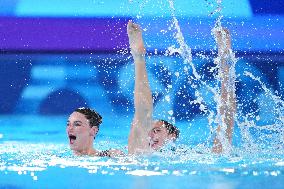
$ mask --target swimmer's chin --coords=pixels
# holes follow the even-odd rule
[[[156,143],[152,144],[151,143],[150,148],[154,151],[158,151],[163,147],[158,144],[154,144]]]
[[[69,144],[70,149],[73,151],[77,151],[78,150],[74,144]]]

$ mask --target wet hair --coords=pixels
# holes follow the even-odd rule
[[[167,130],[169,135],[170,134],[175,134],[176,137],[175,138],[176,140],[179,136],[180,132],[178,128],[172,124],[164,120],[158,120],[160,123],[161,121]]]
[[[86,118],[89,122],[91,127],[96,126],[98,129],[99,131],[99,126],[102,122],[102,117],[99,113],[92,109],[83,107],[81,108],[79,108],[74,111],[77,112],[78,112],[84,115],[85,115]]]

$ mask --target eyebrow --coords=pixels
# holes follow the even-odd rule
[[[74,121],[74,123],[81,123],[82,125],[82,122],[80,121]],[[68,123],[70,123],[69,119],[67,122]]]
[[[152,129],[152,131],[157,130],[163,129],[160,127],[156,127]]]

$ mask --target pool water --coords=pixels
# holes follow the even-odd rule
[[[212,154],[211,151],[214,128],[218,116],[216,112],[216,95],[218,95],[218,84],[213,61],[216,54],[212,51],[214,46],[211,30],[214,24],[210,19],[203,21],[194,18],[188,23],[188,19],[180,19],[172,0],[168,0],[170,19],[149,19],[135,19],[145,30],[148,47],[147,63],[151,88],[154,95],[155,116],[175,123],[181,131],[180,139],[176,143],[165,147],[164,151],[155,153],[151,156],[107,158],[80,156],[74,156],[69,148],[66,132],[66,124],[67,116],[41,116],[51,114],[66,114],[67,110],[76,108],[84,104],[94,108],[103,115],[104,119],[94,145],[96,149],[103,150],[114,148],[120,149],[127,153],[127,140],[133,113],[133,86],[134,70],[131,57],[127,49],[110,54],[62,54],[58,52],[53,54],[9,54],[1,56],[1,65],[13,67],[13,75],[27,74],[14,83],[20,82],[24,91],[7,92],[4,101],[11,110],[10,115],[0,115],[0,189],[45,188],[95,188],[142,189],[146,188],[179,189],[189,188],[232,189],[267,188],[284,189],[284,146],[283,111],[284,103],[282,98],[283,90],[282,84],[284,69],[283,55],[278,53],[280,46],[280,32],[272,33],[273,28],[268,30],[273,37],[264,36],[261,31],[267,32],[267,21],[252,23],[248,21],[232,25],[233,42],[238,41],[235,49],[240,49],[244,56],[239,58],[233,64],[236,69],[236,81],[237,111],[232,150],[228,153],[220,155]],[[249,41],[253,41],[256,37],[261,39],[259,52],[247,54],[246,49],[258,51]],[[7,84],[6,88],[11,89],[13,80],[4,80],[11,77],[8,71],[2,78],[2,82]],[[6,99],[17,92],[19,97],[15,107]],[[192,25],[197,28],[188,45],[185,41],[185,33],[192,34]],[[278,18],[272,24],[276,29],[280,24]],[[274,55],[268,44],[272,44],[277,51]],[[215,1],[218,5],[216,16],[223,1]],[[157,28],[153,27],[157,21],[161,23]],[[172,152],[173,145],[177,150]],[[205,27],[201,27],[204,22]]]
[[[182,150],[174,152],[168,150],[148,156],[136,158],[132,157],[106,158],[75,156],[70,151],[65,133],[66,116],[1,116],[0,145],[0,188],[85,188],[89,187],[96,188],[176,188],[227,188],[231,189],[244,188],[284,188],[284,159],[283,146],[277,151],[275,147],[255,148],[252,145],[250,149],[238,145],[234,146],[232,153],[219,156],[210,153],[210,145],[206,144],[203,135],[191,137],[181,136],[182,140],[175,145],[182,146]],[[131,120],[127,118],[121,118],[111,127],[106,126],[112,123],[113,117],[109,117],[102,126],[98,137],[95,142],[95,147],[101,150],[113,147],[121,149],[126,152],[127,146],[127,137]],[[188,127],[188,123],[178,123],[182,132],[198,133],[199,128]],[[204,124],[201,119],[196,121],[193,125],[200,125]],[[127,125],[122,128],[118,125]]]

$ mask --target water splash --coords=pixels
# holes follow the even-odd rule
[[[214,10],[207,16],[212,16],[216,14],[217,15],[220,17],[222,17],[222,11],[223,7],[222,4],[222,0],[216,0],[217,5],[215,9],[216,10]]]
[[[192,70],[193,76],[192,80],[198,81],[197,86],[190,81],[189,79],[189,83],[191,83],[193,88],[195,88],[195,94],[196,100],[193,101],[194,104],[199,104],[199,109],[203,112],[207,113],[209,122],[209,127],[212,133],[216,133],[216,125],[214,130],[213,124],[221,126],[221,131],[220,129],[219,136],[220,140],[223,145],[224,149],[230,149],[230,145],[225,136],[225,130],[227,129],[227,125],[225,123],[225,118],[219,111],[222,104],[221,95],[219,88],[221,81],[221,75],[216,75],[215,78],[217,81],[217,85],[213,87],[209,86],[206,81],[203,81],[201,75],[197,71],[192,61],[192,57],[191,48],[186,44],[177,19],[175,15],[174,0],[169,0],[170,7],[172,18],[173,25],[176,29],[176,33],[174,36],[180,46],[177,50],[174,46],[169,47],[168,49],[171,54],[175,53],[179,53],[183,59],[185,63],[189,64]],[[214,100],[217,105],[217,115],[215,115],[214,111],[207,108],[203,99],[202,94],[198,89],[201,85],[209,89],[214,95]],[[231,49],[230,51],[228,59],[232,61],[229,70],[229,77],[228,86],[226,86],[226,90],[235,94],[235,65],[237,60]],[[217,20],[214,27],[212,31],[213,36],[216,38],[214,34],[216,30],[218,31],[222,31],[221,20],[221,15]],[[220,69],[219,67],[220,63],[220,59],[218,56],[215,60],[216,64],[216,69]],[[218,1],[218,6],[216,10],[221,11],[221,1]],[[226,39],[221,40],[225,43]],[[213,136],[208,137],[211,139]],[[226,44],[223,44],[224,47]],[[188,74],[188,72],[185,73]]]
[[[202,74],[198,73],[192,60],[191,48],[186,44],[177,18],[175,14],[174,1],[172,0],[168,0],[171,8],[172,22],[172,27],[174,27],[176,31],[174,37],[179,45],[179,49],[172,45],[168,49],[169,55],[177,53],[182,57],[185,63],[190,64],[193,74],[192,79],[199,82],[192,83],[190,79],[189,82],[196,91],[195,94],[196,99],[192,102],[200,105],[200,110],[207,113],[208,121],[211,133],[216,132],[216,125],[220,125],[221,127],[220,137],[224,146],[230,149],[228,141],[226,141],[225,132],[227,126],[224,122],[224,116],[219,111],[222,104],[221,93],[219,87],[221,84],[220,74],[214,75],[218,85],[212,87],[208,85],[208,83],[202,79]],[[247,117],[237,113],[236,117],[235,117],[237,125],[241,130],[241,134],[244,141],[243,149],[248,149],[251,151],[258,149],[263,149],[267,144],[268,138],[273,136],[279,139],[278,142],[270,140],[270,144],[275,145],[275,148],[283,148],[283,102],[277,94],[273,94],[260,80],[260,78],[254,77],[251,73],[245,72],[244,75],[250,77],[254,80],[258,81],[265,93],[265,95],[271,97],[275,105],[274,110],[274,114],[276,118],[275,124],[268,126],[268,125],[259,127],[256,122],[245,118],[244,121],[240,121],[240,117]],[[226,90],[233,93],[235,99],[235,83],[239,81],[236,80],[235,68],[238,60],[235,56],[234,52],[230,49],[227,59],[230,60],[229,77],[228,85],[226,86]],[[203,105],[205,104],[203,99],[202,94],[199,90],[200,87],[205,87],[214,94],[214,100],[217,105],[217,114]],[[217,8],[210,14],[211,16],[217,14],[218,17],[212,30],[212,36],[217,31],[221,31],[222,25],[221,21],[223,17],[222,14],[222,0],[216,0]],[[259,130],[264,130],[275,131],[279,134],[270,135],[266,133],[262,135],[263,145],[259,144],[252,139],[254,138],[251,133],[252,128]],[[215,60],[215,66],[214,71],[220,69],[219,66],[220,59],[218,56]],[[225,47],[225,39],[222,39],[223,45]],[[212,140],[213,136],[209,136],[208,140]],[[257,120],[261,118],[258,117],[253,117]],[[184,73],[188,75],[188,72]],[[239,109],[241,108],[238,104]]]
[[[177,17],[177,10],[175,9],[174,0],[167,0],[168,4],[169,4],[171,17],[169,31],[174,31],[173,37],[179,46],[177,47],[173,45],[167,48],[166,56],[178,54],[183,60],[184,66],[183,70],[174,71],[176,79],[170,86],[176,85],[178,80],[186,79],[186,81],[194,91],[195,99],[190,102],[193,105],[198,105],[201,112],[205,113],[208,119],[208,125],[211,135],[207,138],[208,144],[212,141],[213,135],[216,131],[217,125],[221,125],[222,130],[221,134],[221,138],[224,138],[224,132],[227,126],[223,123],[224,117],[214,109],[209,107],[205,102],[201,88],[205,88],[213,94],[214,101],[218,109],[220,109],[221,103],[219,85],[220,87],[220,75],[214,74],[214,78],[217,82],[212,87],[208,81],[204,80],[204,75],[198,70],[196,65],[193,62],[192,51],[189,45],[185,42],[185,38],[182,32],[179,21]],[[261,85],[265,95],[270,96],[276,105],[273,111],[276,117],[275,124],[261,126],[257,124],[260,117],[253,115],[242,115],[240,111],[237,112],[236,119],[236,125],[241,129],[241,136],[244,141],[245,149],[258,149],[260,145],[254,140],[255,136],[252,136],[252,129],[260,131],[274,131],[278,133],[276,136],[283,143],[284,134],[283,136],[283,102],[277,93],[272,93],[265,85]],[[226,90],[235,92],[235,82],[241,80],[235,76],[235,70],[236,64],[238,60],[235,56],[234,52],[231,49],[228,58],[231,60],[229,74],[230,80]],[[208,15],[212,17],[217,16],[214,27],[212,30],[212,34],[214,37],[214,30],[220,30],[222,27],[222,21],[223,17],[222,12],[223,7],[222,4],[222,0],[215,0],[215,9]],[[176,93],[175,88],[167,87],[164,96],[164,102],[171,104],[173,101],[171,95]],[[174,117],[175,113],[172,109],[165,111],[165,114],[170,116],[169,119],[175,121]],[[213,73],[219,69],[218,65],[218,56],[215,60],[215,66],[210,69]],[[244,75],[260,82],[260,78],[254,78],[253,74],[249,75],[246,71]],[[149,2],[144,0],[139,7],[141,9]],[[263,134],[261,139],[265,140],[265,136],[270,137],[275,135]],[[238,110],[242,109],[241,105],[237,103]],[[281,143],[271,142],[281,147]],[[203,54],[203,58],[208,60],[210,59]],[[163,30],[163,35],[169,32],[164,30]],[[192,70],[192,74],[188,72]]]
[[[265,83],[261,81],[261,78],[253,75],[251,72],[245,71],[242,75],[249,77],[254,81],[258,82],[266,97],[271,97],[273,104],[270,104],[271,108],[270,113],[274,115],[275,119],[273,124],[259,125],[256,123],[261,119],[259,116],[243,115],[238,115],[237,124],[241,130],[243,141],[244,148],[248,151],[268,151],[268,153],[275,153],[275,149],[280,153],[282,153],[284,149],[284,137],[283,139],[284,133],[284,102],[278,94],[267,87]],[[258,132],[258,138],[252,135],[251,130],[253,130],[255,136]]]
[[[183,149],[179,148],[179,150],[186,150],[186,153],[178,151],[174,153],[170,150],[160,153],[155,154],[151,157],[144,157],[140,158],[128,157],[113,159],[96,157],[76,156],[72,155],[66,144],[56,143],[52,144],[40,143],[36,144],[8,142],[1,146],[0,150],[1,154],[0,159],[0,175],[5,175],[10,174],[12,178],[15,172],[19,178],[27,176],[31,178],[29,184],[46,178],[45,174],[50,174],[54,169],[60,171],[64,170],[71,174],[81,169],[87,170],[86,174],[96,174],[108,176],[119,175],[125,177],[128,175],[135,176],[151,176],[156,175],[167,176],[182,176],[195,175],[204,177],[214,174],[214,175],[238,177],[244,175],[252,177],[259,176],[283,176],[284,164],[283,160],[277,158],[271,159],[267,154],[260,157],[251,154],[247,154],[242,157],[236,156],[228,156],[223,159],[219,159],[212,155],[208,149],[203,150],[204,146],[200,146],[195,149],[190,148],[185,145]],[[6,183],[2,179],[0,183]],[[200,153],[197,151],[206,152],[208,153]],[[185,155],[180,156],[181,152]]]
[[[176,31],[174,37],[177,41],[180,46],[177,50],[174,46],[172,46],[167,50],[169,50],[169,54],[172,54],[176,52],[180,54],[183,59],[185,64],[189,64],[191,66],[193,73],[194,77],[198,80],[202,77],[198,74],[194,65],[192,62],[192,56],[191,49],[185,42],[184,37],[182,33],[177,19],[175,13],[174,2],[173,0],[169,0],[170,7],[173,25],[175,27]]]

